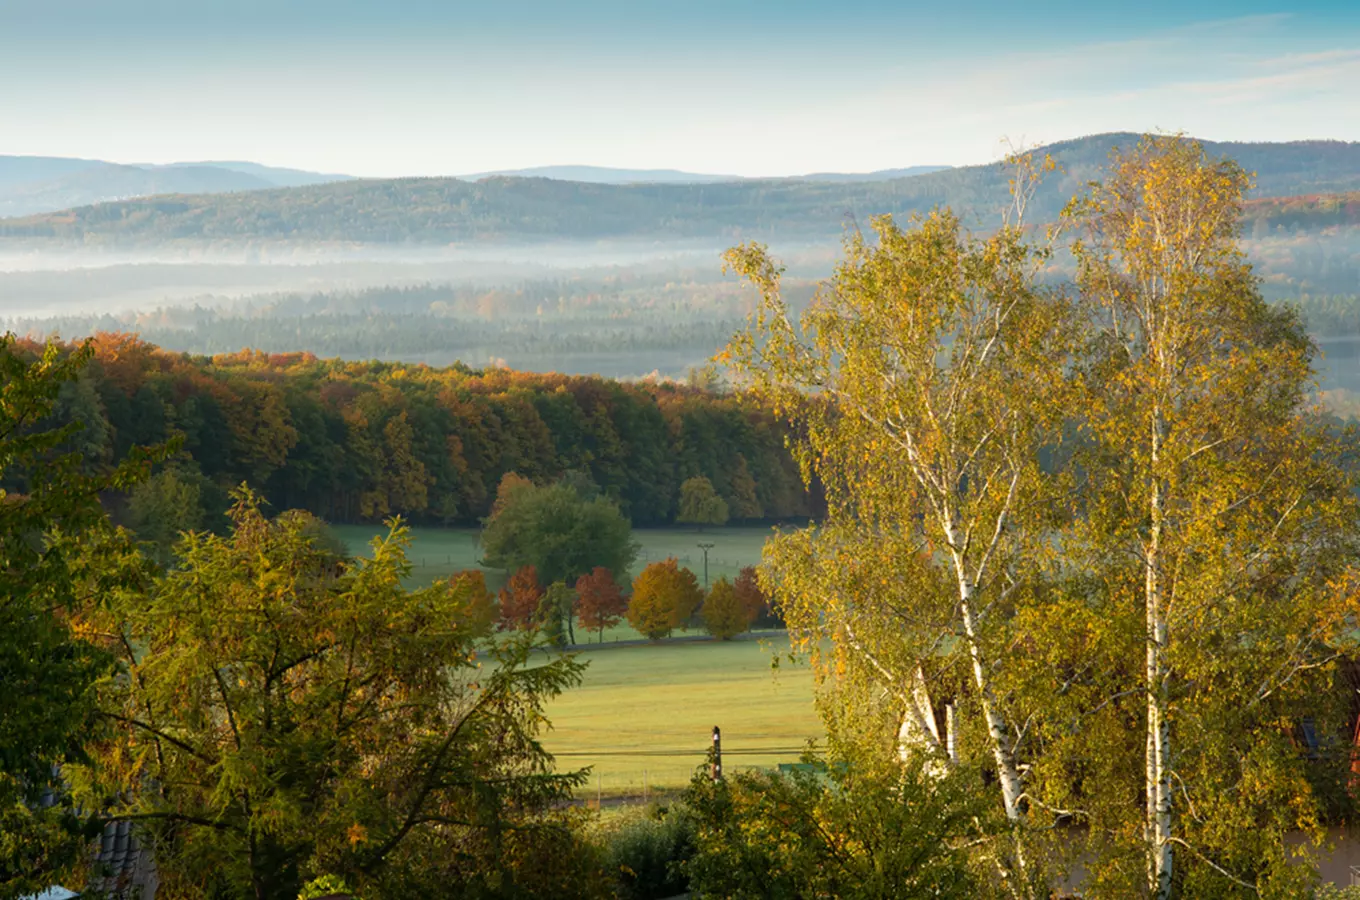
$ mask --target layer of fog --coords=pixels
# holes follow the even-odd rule
[[[152,253],[0,250],[0,320],[82,315],[133,313],[180,306],[217,305],[258,295],[285,293],[332,293],[382,287],[473,284],[494,287],[553,277],[604,277],[613,272],[650,273],[700,269],[720,277],[722,245],[676,242],[601,242],[533,245],[512,244],[465,247],[403,247],[323,245],[266,245],[254,250],[168,250]],[[792,262],[792,270],[820,276],[829,272],[836,246],[788,245],[772,249]]]

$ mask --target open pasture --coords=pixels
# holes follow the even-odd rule
[[[812,671],[806,664],[792,665],[786,659],[775,671],[770,664],[775,653],[788,655],[787,639],[780,633],[761,640],[680,642],[582,651],[577,658],[589,662],[583,685],[559,696],[546,710],[553,727],[542,739],[546,748],[556,755],[559,770],[593,768],[586,797],[642,794],[645,782],[652,790],[683,787],[705,759],[713,725],[722,728],[725,771],[795,762],[808,739],[822,739],[824,730],[814,708]]]
[[[743,566],[759,564],[763,546],[774,531],[767,526],[729,526],[717,528],[709,527],[700,532],[692,528],[635,529],[632,536],[640,548],[633,574],[649,563],[673,556],[703,580],[703,552],[697,545],[702,542],[715,545],[709,550],[709,580],[725,577],[733,580]],[[413,565],[412,586],[421,586],[464,569],[479,567],[478,529],[412,527],[409,557]],[[386,534],[386,527],[370,525],[336,525],[333,530],[345,542],[351,553],[368,556],[368,543],[375,537]],[[494,590],[504,582],[507,574],[500,570],[486,569],[488,583]]]

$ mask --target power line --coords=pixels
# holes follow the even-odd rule
[[[627,751],[612,750],[590,751],[566,751],[551,753],[556,757],[704,757],[709,751],[701,749],[685,749],[683,750],[649,750]],[[723,749],[723,755],[754,756],[781,754],[800,754],[808,751],[804,745],[791,747]],[[812,751],[817,754],[822,751]]]

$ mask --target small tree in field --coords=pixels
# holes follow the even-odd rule
[[[729,505],[718,495],[709,479],[702,476],[696,476],[686,480],[681,486],[680,506],[677,522],[684,524],[696,524],[700,530],[706,525],[723,525],[729,520]]]
[[[559,581],[551,584],[541,596],[535,618],[535,622],[549,642],[559,647],[575,643],[573,623],[574,596],[571,590],[564,582]]]
[[[498,618],[495,598],[487,588],[484,573],[478,569],[467,569],[455,573],[449,580],[454,589],[467,594],[467,609],[466,620],[469,626],[479,632],[488,631]]]
[[[753,624],[765,627],[783,627],[783,620],[772,607],[769,598],[759,585],[755,566],[747,566],[742,568],[733,584],[733,588],[737,598]]]
[[[730,582],[725,578],[720,578],[712,587],[701,609],[701,614],[705,628],[709,634],[720,640],[729,640],[733,637],[748,630],[755,615],[743,605]]]
[[[627,608],[627,618],[632,626],[651,640],[657,640],[668,635],[677,627],[689,619],[703,597],[693,573],[679,567],[675,557],[647,566],[634,582],[633,593]]]
[[[534,566],[526,566],[521,568],[512,575],[504,588],[499,592],[500,626],[502,630],[518,629],[527,630],[534,627],[543,591],[539,585],[538,574]]]
[[[591,572],[578,578],[575,587],[577,595],[577,615],[583,627],[596,630],[602,643],[602,631],[617,624],[628,610],[627,599],[609,571],[603,567],[597,567]]]

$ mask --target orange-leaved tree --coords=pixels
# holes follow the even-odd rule
[[[583,627],[596,630],[602,643],[603,630],[618,623],[627,610],[628,604],[620,586],[616,583],[609,569],[597,566],[589,573],[579,576],[575,585],[577,596],[577,614]]]
[[[754,613],[743,605],[731,583],[724,577],[714,583],[703,605],[701,612],[705,628],[713,637],[722,640],[729,640],[733,637],[748,630],[755,617]]]
[[[702,600],[702,593],[692,572],[680,568],[674,557],[648,565],[634,582],[632,595],[627,608],[627,617],[630,624],[649,639],[657,640],[668,635],[689,618]]]
[[[499,593],[500,619],[500,629],[505,630],[513,629],[528,630],[534,627],[536,616],[543,591],[539,584],[537,572],[534,566],[524,566],[513,574]]]

